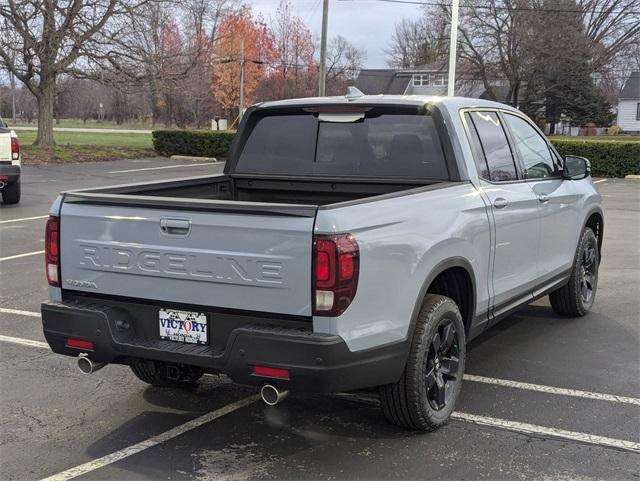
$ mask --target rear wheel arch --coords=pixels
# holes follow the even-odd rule
[[[410,337],[415,329],[416,319],[427,294],[439,294],[450,298],[457,304],[462,316],[465,328],[465,334],[469,334],[475,313],[476,301],[476,283],[474,271],[469,261],[461,257],[455,257],[439,262],[432,270],[424,282],[413,310]]]

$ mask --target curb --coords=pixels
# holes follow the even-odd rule
[[[625,178],[625,180],[631,180],[640,181],[640,175],[626,175]]]
[[[172,160],[194,161],[209,162],[218,162],[217,158],[213,157],[199,157],[193,156],[177,155],[173,155],[169,157]]]

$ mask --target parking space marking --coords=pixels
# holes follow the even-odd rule
[[[4,308],[0,308],[0,313],[12,314],[26,316],[32,317],[36,317],[40,318],[41,314],[39,312],[31,311],[27,311],[14,309]]]
[[[205,165],[211,165],[220,164],[220,162],[209,162],[205,163],[183,164],[155,167],[144,168],[121,170],[113,171],[109,171],[108,174],[121,173],[126,173],[144,171],[159,170],[166,169],[170,169],[182,167],[191,167]]]
[[[41,215],[43,216],[36,216],[23,218],[13,219],[1,220],[0,223],[1,224],[9,223],[26,221],[40,219],[47,218],[50,216],[46,215]]]
[[[601,401],[605,401],[640,406],[640,399],[631,397],[572,389],[508,380],[468,374],[464,374],[464,381],[481,383],[505,387],[532,391],[550,394],[581,398]],[[19,315],[40,318],[41,314],[35,311],[27,311],[5,308],[0,308],[0,313]],[[47,343],[40,343],[44,345],[38,347],[48,347]],[[0,340],[5,340],[6,336],[0,336]],[[26,342],[34,342],[36,341],[23,340]],[[9,338],[19,340],[18,338]]]
[[[19,254],[11,256],[5,257],[0,258],[0,261],[5,261],[24,257],[36,255],[45,253],[44,252],[44,250],[39,250],[41,251],[36,251],[27,253]]]
[[[595,184],[603,182],[605,182],[609,179],[599,179],[601,180],[597,180],[593,182]]]
[[[578,390],[562,388],[501,379],[465,374],[463,380],[468,381],[495,385],[499,386],[540,392],[545,393],[590,399],[637,405],[640,406],[640,399],[636,398]]]
[[[35,347],[39,348],[50,349],[49,345],[44,342],[25,339],[8,336],[0,335],[0,341],[12,343],[26,346],[31,347]]]
[[[251,404],[259,399],[259,395],[256,394],[236,401],[221,408],[203,415],[169,430],[133,445],[91,461],[43,479],[42,481],[66,481],[96,470],[119,461],[170,440],[185,433]]]
[[[638,453],[640,453],[640,443],[578,432],[564,430],[525,423],[483,416],[460,412],[454,412],[450,415],[452,419],[458,420],[484,426],[492,427],[531,435],[546,436],[580,442],[605,447]]]

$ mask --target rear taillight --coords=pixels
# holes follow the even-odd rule
[[[19,141],[17,137],[12,137],[11,140],[11,144],[12,160],[19,160],[20,156],[20,146]]]
[[[46,223],[45,238],[45,265],[47,280],[49,285],[59,287],[60,285],[60,246],[59,242],[60,236],[60,226],[58,217],[50,216]]]
[[[314,307],[313,311],[314,315],[335,317],[341,315],[349,306],[353,300],[356,293],[359,271],[359,250],[357,242],[351,234],[339,234],[335,235],[320,235],[314,236],[314,263],[313,267],[314,279],[314,290],[313,295]]]

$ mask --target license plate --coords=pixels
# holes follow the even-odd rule
[[[160,339],[169,340],[178,342],[198,344],[208,344],[207,316],[203,313],[177,310],[167,309],[159,309],[159,317]]]

